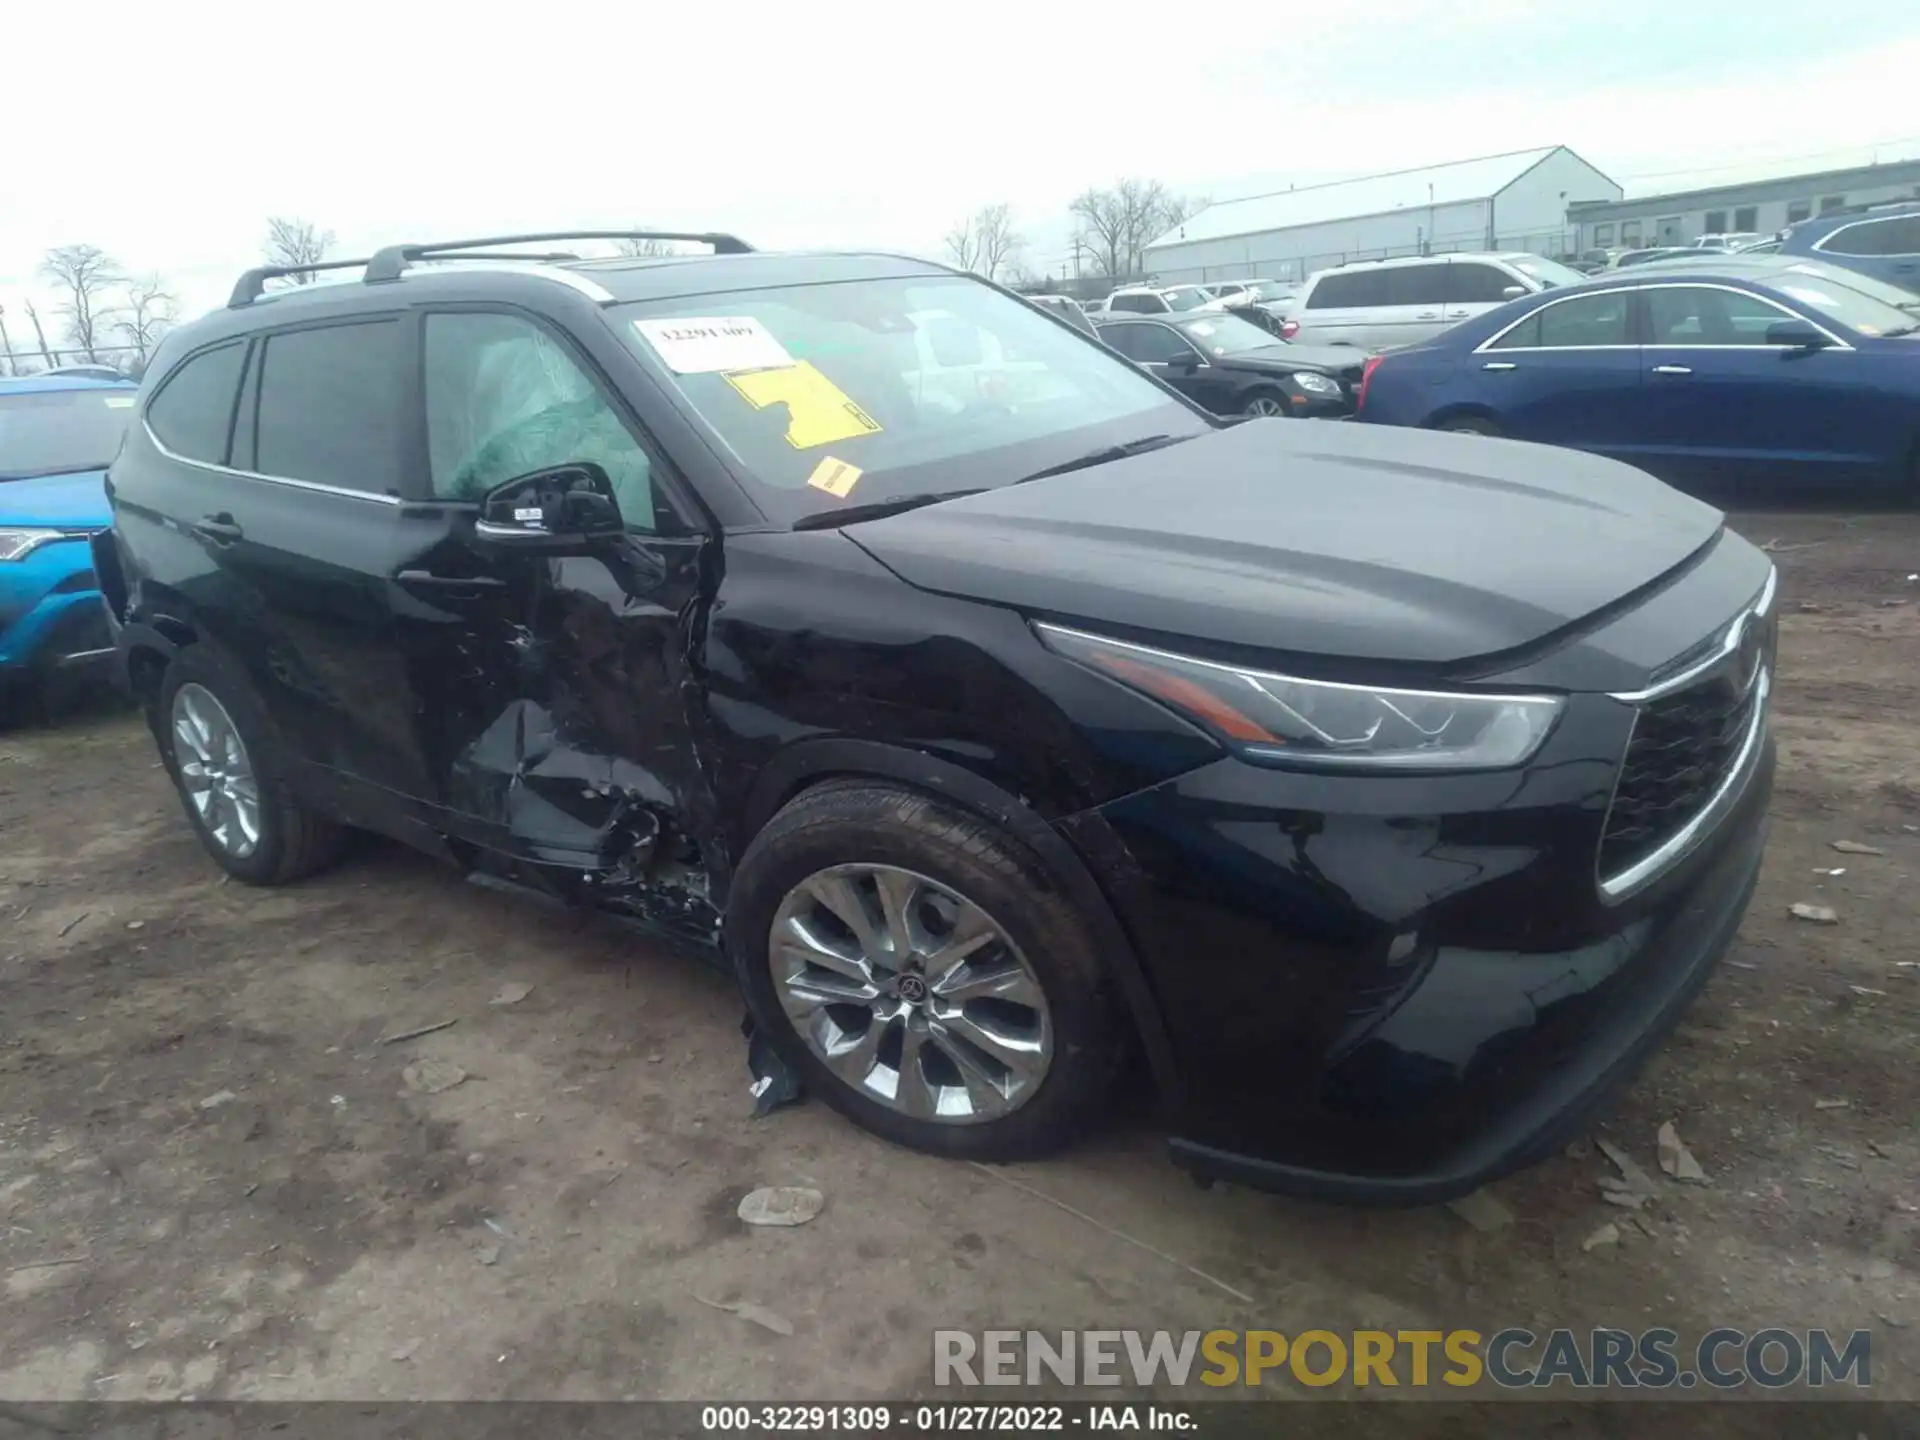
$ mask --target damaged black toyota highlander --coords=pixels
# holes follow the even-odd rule
[[[325,865],[352,826],[400,838],[467,869],[691,941],[733,968],[758,1028],[814,1093],[885,1138],[954,1157],[1028,1156],[1085,1134],[1136,1054],[1161,1095],[1176,1159],[1198,1175],[1351,1200],[1412,1202],[1452,1196],[1564,1144],[1671,1027],[1734,934],[1759,870],[1772,769],[1773,567],[1712,510],[1623,465],[1561,449],[1386,428],[1212,419],[1098,343],[977,277],[890,255],[772,255],[711,235],[712,255],[582,260],[502,256],[507,240],[390,248],[343,281],[274,289],[251,271],[224,310],[173,333],[152,364],[110,482],[115,525],[95,546],[122,661],[200,840],[232,876],[273,885]]]

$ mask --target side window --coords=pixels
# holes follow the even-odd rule
[[[655,534],[656,516],[650,458],[592,379],[569,354],[541,328],[520,317],[487,313],[432,313],[426,317],[424,379],[432,489],[437,496],[474,501],[500,483],[538,470],[574,462],[594,461],[606,469],[628,529]]]
[[[1171,359],[1193,353],[1193,347],[1171,327],[1158,324],[1131,327],[1140,332],[1134,339],[1133,358],[1146,363],[1165,363]]]
[[[1920,254],[1920,214],[1860,222],[1843,227],[1824,239],[1817,248],[1823,252],[1849,256],[1900,256]]]
[[[399,492],[398,406],[400,327],[396,321],[380,320],[273,333],[266,338],[259,383],[254,466],[262,474],[378,494]]]
[[[1144,326],[1127,323],[1117,323],[1100,326],[1098,330],[1101,339],[1120,354],[1130,359],[1138,359],[1137,348],[1137,339]]]
[[[245,341],[237,341],[198,354],[174,371],[146,407],[146,422],[166,449],[186,459],[224,465],[246,346]]]
[[[1305,309],[1369,307],[1390,303],[1389,271],[1374,270],[1326,275],[1312,290],[1307,299]]]
[[[1134,313],[1145,313],[1157,307],[1153,297],[1142,294],[1125,294],[1113,296],[1108,307],[1113,310]]]
[[[1448,285],[1447,302],[1499,304],[1510,298],[1504,293],[1508,287],[1515,286],[1526,289],[1519,279],[1491,265],[1467,262],[1454,262],[1447,267]]]
[[[1628,345],[1628,296],[1624,291],[1575,297],[1549,304],[1506,333],[1490,348],[1501,350],[1543,348],[1581,348]]]
[[[1388,284],[1387,304],[1413,306],[1438,306],[1445,302],[1448,272],[1452,267],[1449,261],[1437,263],[1399,266],[1379,272]]]
[[[1765,333],[1772,324],[1792,317],[1788,312],[1756,296],[1696,286],[1657,286],[1645,290],[1650,344],[1696,346],[1765,346]]]

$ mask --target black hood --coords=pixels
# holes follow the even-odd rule
[[[927,590],[1003,604],[1060,619],[1291,653],[1442,665],[1525,646],[1586,617],[1675,568],[1720,533],[1721,514],[1629,466],[1567,449],[1382,426],[1306,422],[1234,426],[1131,458],[851,526],[844,532],[909,583]]]
[[[1253,351],[1219,356],[1208,354],[1209,363],[1228,369],[1275,373],[1303,370],[1357,379],[1372,352],[1352,346],[1300,344],[1276,339],[1272,346]]]

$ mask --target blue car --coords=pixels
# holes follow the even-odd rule
[[[1920,202],[1891,204],[1827,214],[1795,224],[1780,235],[1779,253],[1814,258],[1920,294]]]
[[[1361,422],[1475,432],[1578,448],[1634,464],[1676,484],[1727,480],[1884,487],[1920,497],[1920,298],[1852,272],[1792,257],[1730,255],[1681,265],[1654,265],[1516,300],[1419,345],[1371,360],[1358,397]]]
[[[111,526],[103,474],[117,453],[138,391],[132,382],[65,374],[0,380],[0,688],[13,689],[50,671],[110,661],[112,644],[92,567],[90,536]]]

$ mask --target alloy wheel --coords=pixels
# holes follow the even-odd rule
[[[1261,417],[1275,417],[1287,414],[1286,405],[1279,399],[1272,396],[1261,395],[1253,398],[1249,403],[1245,413],[1250,416]]]
[[[781,1006],[812,1053],[854,1091],[911,1119],[950,1124],[993,1121],[1017,1109],[1037,1091],[1051,1064],[1053,1044],[1047,1000],[1037,977],[1005,930],[977,904],[927,876],[892,866],[853,863],[816,872],[787,893],[774,917],[768,944],[772,975]]]
[[[251,855],[259,844],[261,829],[258,782],[243,742],[232,719],[211,691],[196,683],[181,685],[173,700],[171,722],[177,768],[183,790],[207,834],[230,857],[241,860]]]

